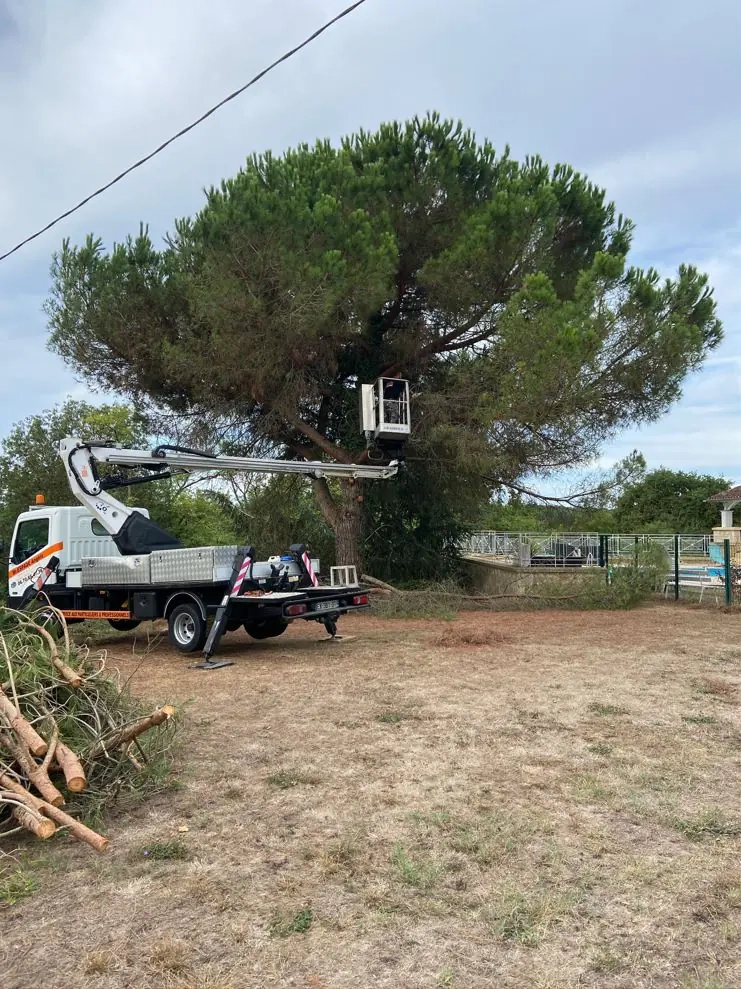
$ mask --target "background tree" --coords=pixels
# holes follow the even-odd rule
[[[661,468],[647,474],[639,483],[627,487],[619,499],[615,509],[615,524],[620,532],[708,533],[719,524],[719,510],[718,505],[707,503],[710,496],[728,489],[732,485],[727,479],[690,472],[673,471]]]
[[[656,420],[679,395],[682,380],[722,338],[706,277],[683,265],[674,281],[626,266],[632,229],[598,188],[566,166],[549,167],[537,156],[518,163],[461,127],[433,116],[350,136],[335,149],[328,142],[250,158],[237,176],[210,190],[201,213],[180,222],[159,251],[144,230],[107,252],[93,235],[79,248],[65,243],[53,262],[53,291],[48,303],[52,348],[89,381],[168,410],[230,441],[231,431],[291,457],[324,457],[346,462],[365,455],[357,427],[357,383],[400,372],[414,385],[415,435],[410,454],[443,463],[460,490],[498,486],[528,474],[546,474],[591,460],[604,440],[626,425]],[[336,537],[339,562],[360,564],[365,492],[361,484],[314,482],[315,494]]]
[[[124,404],[111,404],[98,407],[83,402],[68,400],[63,404],[17,423],[0,445],[0,537],[8,548],[17,516],[33,504],[37,493],[42,493],[48,505],[78,505],[69,488],[62,460],[56,452],[59,440],[68,435],[76,435],[85,440],[111,440],[133,448],[150,446],[150,425],[141,414]],[[164,481],[129,489],[119,489],[115,495],[123,501],[148,509],[152,517],[188,545],[202,545],[237,542],[238,533],[234,518],[210,492],[182,490],[177,483]]]
[[[42,493],[47,503],[53,505],[70,505],[77,504],[69,488],[63,464],[57,452],[57,443],[66,435],[79,435],[84,439],[111,439],[129,446],[138,446],[146,442],[147,428],[144,418],[123,404],[113,404],[96,407],[83,402],[69,400],[62,404],[16,423],[0,446],[0,536],[8,546],[17,515],[33,504],[37,493]]]
[[[480,510],[480,492],[477,485],[461,485],[459,478],[436,461],[412,461],[393,484],[379,484],[368,486],[365,497],[365,526],[363,534],[363,552],[368,572],[381,578],[401,583],[417,581],[441,581],[454,579],[461,575],[458,543],[472,528],[470,521]]]
[[[244,525],[249,541],[255,548],[260,558],[265,559],[268,555],[285,551],[292,543],[306,543],[312,556],[320,559],[323,573],[328,573],[329,567],[334,564],[334,541],[332,531],[318,509],[309,483],[302,477],[278,475],[253,489],[241,508],[245,517]]]

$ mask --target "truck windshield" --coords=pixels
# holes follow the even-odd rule
[[[20,523],[16,535],[11,558],[12,563],[19,564],[32,556],[48,544],[49,534],[49,518],[38,518],[26,520]]]

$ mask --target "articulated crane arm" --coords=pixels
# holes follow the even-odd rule
[[[219,456],[164,444],[152,450],[138,450],[109,445],[87,444],[74,437],[67,437],[59,443],[59,454],[64,463],[71,490],[79,502],[86,507],[111,535],[122,555],[148,553],[154,550],[180,547],[180,542],[141,513],[127,506],[110,494],[110,489],[169,477],[182,473],[224,471],[303,475],[310,478],[337,477],[361,479],[383,479],[392,477],[398,472],[399,462],[394,460],[385,465],[360,465],[313,461],[299,461]],[[97,463],[107,463],[133,470],[148,471],[147,475],[130,478],[100,478],[96,467]]]

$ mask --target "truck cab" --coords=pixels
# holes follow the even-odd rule
[[[60,560],[58,571],[49,577],[48,583],[53,584],[63,580],[67,569],[79,567],[83,557],[119,557],[120,553],[113,539],[100,522],[82,506],[48,506],[42,502],[21,513],[17,518],[10,547],[8,566],[8,595],[11,601],[21,597],[26,587],[37,578],[53,555]],[[148,511],[138,508],[139,512],[148,518]]]

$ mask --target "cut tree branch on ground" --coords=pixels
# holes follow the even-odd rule
[[[15,796],[17,800],[25,804],[28,808],[41,814],[60,825],[69,829],[74,836],[90,845],[98,851],[104,851],[109,843],[109,839],[97,833],[58,808],[38,798],[9,777],[2,775],[0,779],[0,785],[6,788]]]
[[[532,600],[544,602],[562,602],[579,600],[583,595],[567,595],[557,596],[523,593],[507,593],[495,595],[489,595],[471,594],[464,591],[450,591],[442,589],[432,588],[428,590],[403,590],[364,573],[361,577],[361,581],[386,592],[397,594],[406,597],[427,597],[431,595],[435,597],[450,598],[478,603],[485,603],[511,599]]]
[[[30,628],[45,639],[50,651],[51,662],[57,670],[71,686],[78,687],[82,684],[82,679],[78,672],[74,670],[66,663],[60,659],[57,644],[48,630],[37,624],[29,620],[28,624]],[[61,615],[55,608],[55,614]],[[67,651],[69,655],[69,647]]]
[[[15,732],[18,737],[33,755],[37,757],[43,757],[48,749],[48,745],[9,700],[0,687],[0,713],[7,721],[11,730]]]
[[[62,742],[58,742],[56,746],[56,763],[62,771],[64,775],[67,787],[72,793],[80,793],[86,788],[87,780],[81,762],[72,750]]]
[[[395,587],[383,581],[366,574],[361,575],[361,581],[379,589],[395,593],[404,593]]]
[[[109,840],[82,824],[73,814],[59,809],[68,797],[73,812],[92,803],[100,809],[123,789],[138,789],[151,777],[155,789],[157,759],[168,751],[172,732],[165,729],[148,736],[143,749],[139,739],[156,727],[172,721],[176,708],[166,704],[148,715],[128,693],[127,686],[105,672],[104,656],[91,657],[88,650],[77,654],[71,645],[62,614],[54,612],[63,636],[58,643],[48,630],[28,615],[0,607],[0,682],[5,682],[0,694],[0,839],[19,830],[18,826],[41,840],[49,839],[60,826],[98,851],[105,850]],[[141,759],[128,758],[132,745],[141,753]],[[47,606],[42,604],[39,614],[49,613]]]
[[[155,726],[159,725],[175,715],[175,708],[169,705],[165,705],[148,716],[133,724],[123,729],[116,734],[101,741],[85,754],[85,761],[89,763],[102,755],[119,748],[131,742],[146,731]]]

